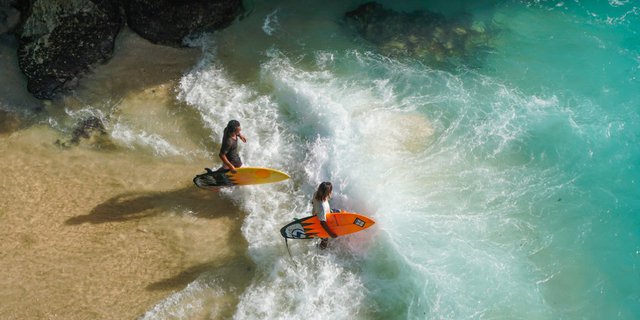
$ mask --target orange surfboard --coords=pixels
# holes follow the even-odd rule
[[[344,212],[332,213],[327,214],[327,224],[333,233],[339,236],[345,235],[361,231],[370,227],[375,224],[374,220],[366,216],[356,213]],[[330,237],[321,224],[316,215],[311,216],[296,220],[283,227],[280,231],[283,237],[293,239],[301,239],[326,238]]]

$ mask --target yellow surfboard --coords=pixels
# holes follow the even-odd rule
[[[193,181],[196,186],[206,189],[235,186],[272,183],[282,181],[290,178],[287,174],[275,169],[256,167],[242,167],[236,169],[236,174],[228,170],[214,171],[207,168],[204,169],[208,172],[196,176]]]

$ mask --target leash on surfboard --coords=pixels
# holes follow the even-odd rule
[[[287,250],[292,262],[293,262],[294,268],[298,269],[297,268],[297,264],[293,258],[288,245],[288,240],[285,236],[285,243]]]

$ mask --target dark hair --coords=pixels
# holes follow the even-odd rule
[[[322,182],[318,187],[318,188],[314,196],[316,200],[320,201],[324,201],[327,200],[330,195],[332,191],[332,186],[331,182]]]
[[[235,132],[238,127],[240,127],[240,125],[239,121],[235,120],[230,120],[224,130],[223,136],[223,140],[225,140],[234,132]]]

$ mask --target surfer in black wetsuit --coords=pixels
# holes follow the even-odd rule
[[[230,120],[224,130],[219,156],[223,163],[222,167],[217,171],[224,170],[229,170],[235,174],[236,168],[242,167],[242,162],[237,149],[238,139],[239,139],[246,143],[246,138],[240,133],[241,131],[240,123],[236,120]]]

